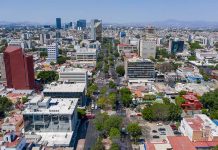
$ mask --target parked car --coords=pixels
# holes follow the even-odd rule
[[[177,130],[175,130],[174,133],[176,135],[182,135],[180,134],[182,133]]]
[[[177,126],[175,124],[171,124],[170,126],[172,129],[173,130],[177,130]]]
[[[164,128],[158,128],[158,131],[166,131],[166,129]]]
[[[160,135],[166,135],[166,132],[162,132],[164,131],[160,132]]]
[[[162,126],[164,124],[160,123],[157,123],[157,126]]]
[[[152,130],[153,133],[157,133],[157,130]]]
[[[158,139],[156,138],[161,138],[159,136],[155,135],[152,137]]]

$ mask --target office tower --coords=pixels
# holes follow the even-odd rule
[[[57,43],[52,43],[52,44],[47,46],[47,51],[48,55],[47,60],[49,62],[55,62],[56,63],[57,62],[58,52],[58,47]]]
[[[102,39],[102,21],[101,20],[93,19],[95,20],[91,20],[91,39],[101,41]]]
[[[4,60],[6,72],[7,86],[8,88],[21,89],[33,89],[34,87],[34,73],[33,56],[24,54],[22,48],[15,46],[8,46],[5,51],[4,54]]]
[[[40,44],[43,45],[45,41],[44,36],[44,34],[40,34]]]
[[[56,18],[56,27],[57,29],[61,29],[61,18]]]
[[[140,40],[140,56],[145,59],[155,58],[156,54],[156,44],[155,33],[155,29],[152,27],[147,27],[145,30],[145,34],[143,38],[143,39]]]
[[[3,55],[4,57],[3,53],[0,53],[0,71],[1,75],[0,80],[2,81],[6,81],[6,76],[5,67],[4,59]]]
[[[153,58],[155,58],[156,54],[156,41],[154,40],[140,40],[140,55],[142,58],[149,59],[152,57]]]
[[[78,20],[77,23],[77,30],[82,30],[86,29],[86,20]]]
[[[172,54],[174,54],[183,52],[184,48],[184,41],[174,40],[170,40],[169,43],[169,52]]]
[[[56,33],[56,38],[61,38],[61,34],[58,30]]]
[[[154,64],[151,60],[147,59],[139,58],[133,58],[131,59],[127,59],[129,60],[125,61],[125,77],[128,79],[151,79],[155,77],[155,69]]]
[[[71,21],[69,24],[69,28],[72,28],[73,27],[73,23]]]

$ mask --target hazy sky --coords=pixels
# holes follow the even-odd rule
[[[168,20],[170,19],[188,21],[218,21],[218,0],[1,0],[0,5],[0,21],[28,21],[42,23],[54,23],[56,17],[61,17],[63,23],[76,20],[82,18],[89,20],[95,18],[101,19],[105,22],[123,23],[136,22],[147,22]]]

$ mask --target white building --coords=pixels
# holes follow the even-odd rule
[[[155,58],[156,54],[156,41],[151,39],[149,40],[140,40],[140,56],[145,59],[148,59],[152,57],[153,58]]]
[[[86,91],[86,84],[84,83],[64,83],[62,84],[56,83],[55,82],[47,85],[45,85],[45,87],[43,93],[45,97],[60,98],[79,98],[79,105],[80,105],[84,106],[86,103],[86,95],[85,97]]]
[[[43,97],[42,95],[38,95],[34,97],[26,104],[26,107],[23,112],[25,126],[24,127],[25,133],[33,132],[38,135],[42,136],[40,144],[47,143],[46,145],[49,146],[70,146],[71,139],[75,136],[76,133],[78,120],[77,115],[78,98],[59,98]]]
[[[86,88],[87,88],[88,80],[88,71],[86,69],[80,68],[71,68],[73,67],[68,68],[64,66],[63,65],[60,69],[59,76],[59,81],[63,81],[77,83],[84,83],[86,84]]]
[[[183,118],[183,119],[179,128],[183,135],[188,137],[191,141],[218,141],[218,126],[207,116],[203,114],[195,114],[193,118]]]
[[[201,49],[194,51],[196,52],[196,56],[197,60],[203,61],[206,60],[218,60],[218,55],[217,51],[216,51],[212,49],[211,50],[205,49]]]
[[[26,44],[23,40],[19,39],[12,39],[8,44],[8,46],[18,46],[22,48],[22,49],[26,48]]]
[[[47,61],[50,62],[57,62],[58,52],[58,47],[57,43],[53,43],[53,44],[47,46],[47,50],[48,54]]]
[[[76,60],[80,62],[88,62],[96,64],[97,54],[97,52],[95,48],[89,48],[84,47],[76,49]]]

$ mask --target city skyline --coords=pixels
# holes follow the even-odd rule
[[[74,22],[79,19],[84,19],[89,20],[97,18],[97,19],[101,19],[105,22],[114,23],[145,23],[150,22],[171,20],[192,21],[199,21],[218,22],[218,11],[215,7],[218,6],[218,1],[214,0],[201,1],[192,0],[194,1],[186,0],[181,1],[179,0],[168,0],[163,2],[162,0],[156,0],[150,1],[138,0],[137,2],[129,0],[123,0],[115,1],[117,0],[103,1],[96,0],[86,1],[84,0],[78,1],[62,0],[64,1],[53,0],[41,1],[43,0],[33,1],[30,3],[24,0],[16,1],[11,0],[1,1],[0,12],[1,14],[0,21],[13,22],[26,22],[24,21],[39,23],[44,23],[55,24],[55,18],[59,17],[62,18],[62,23],[73,21]]]

